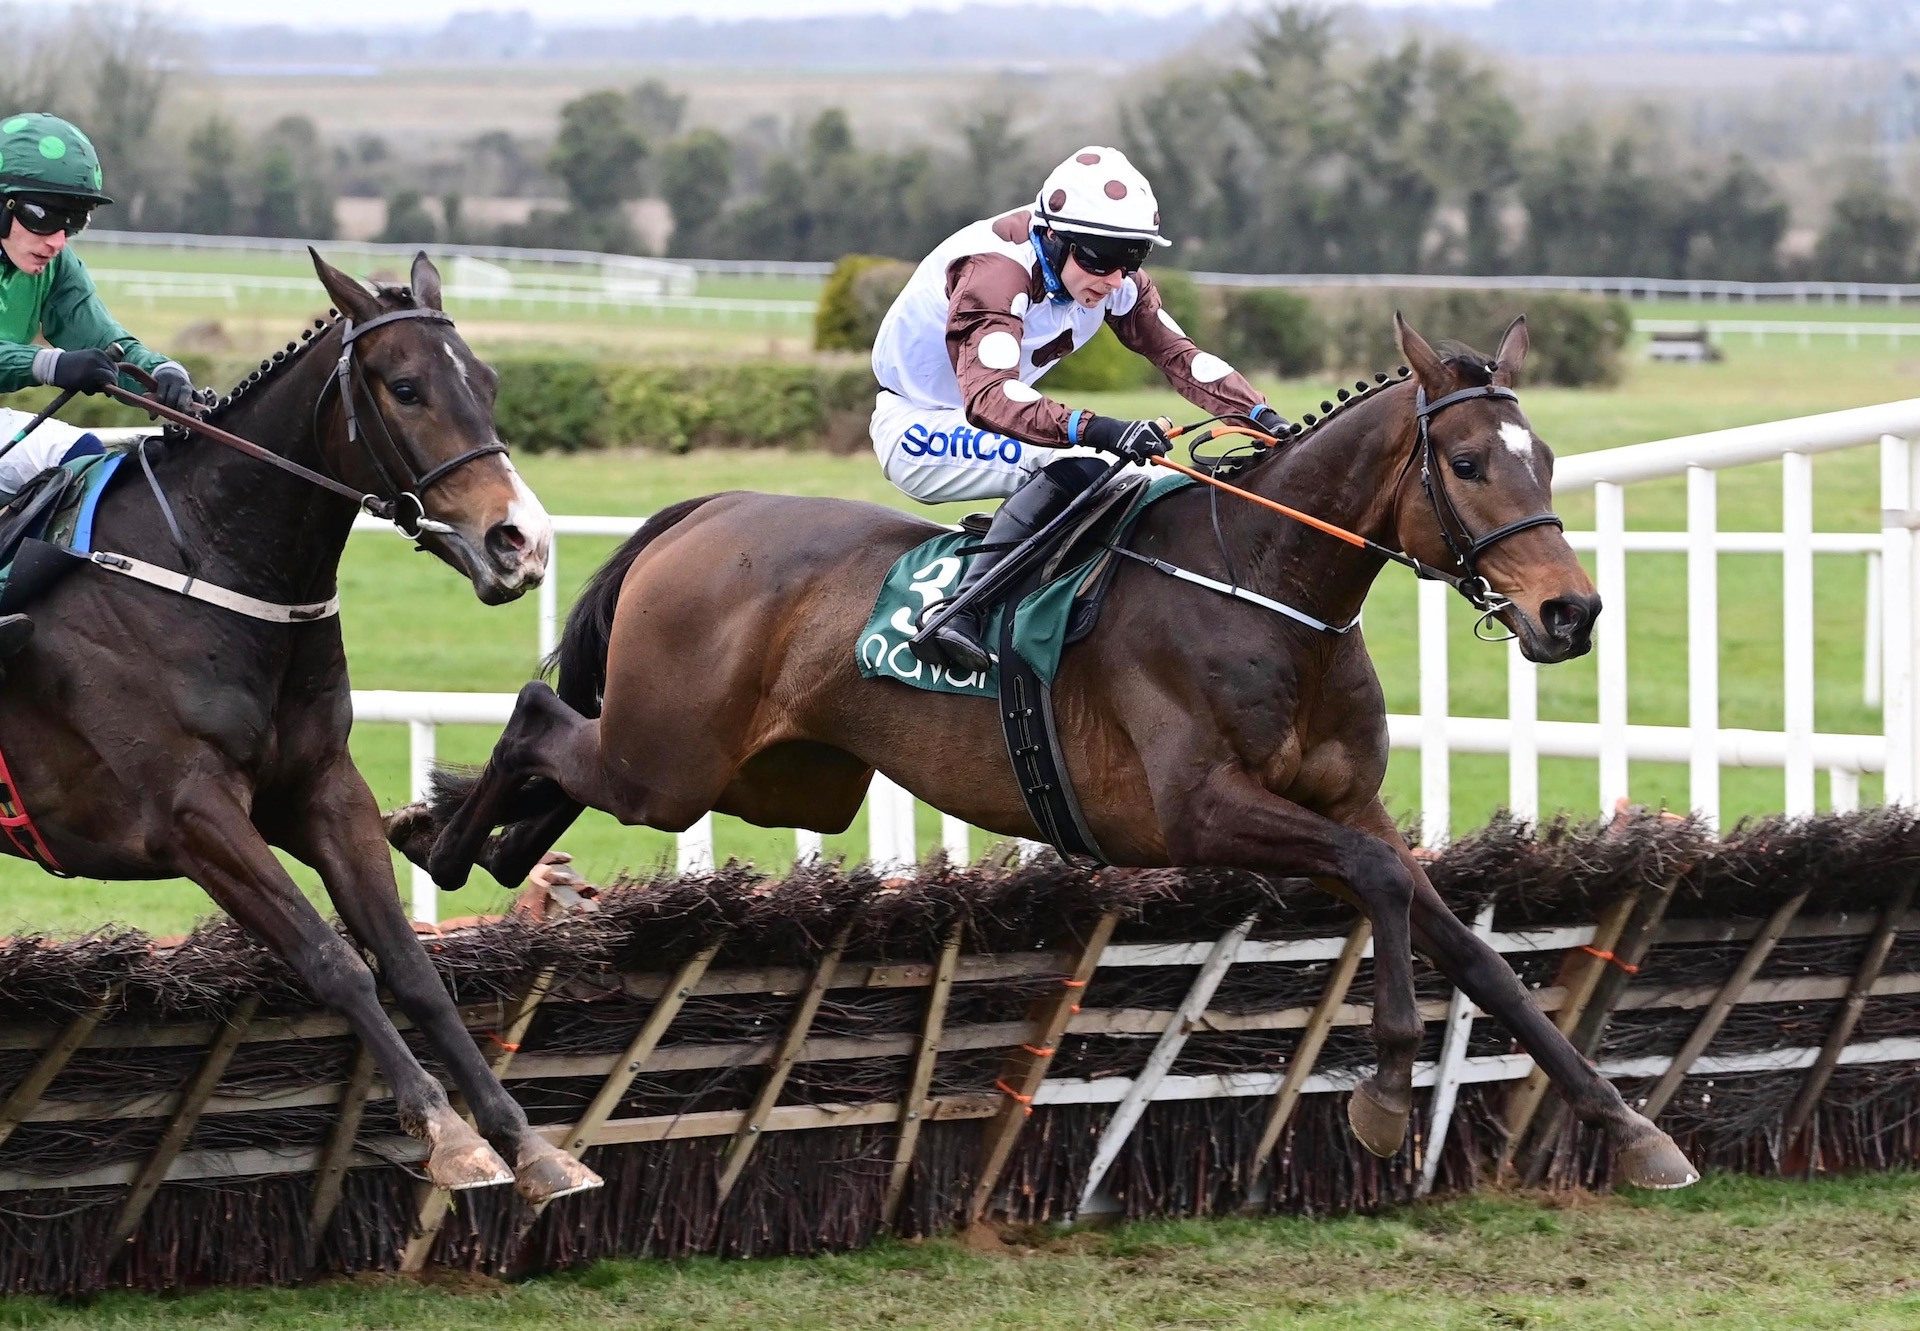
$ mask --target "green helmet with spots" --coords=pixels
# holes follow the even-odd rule
[[[48,113],[20,113],[0,121],[0,193],[34,193],[75,197],[97,204],[113,202],[102,192],[103,176],[96,151],[88,137],[72,123]]]

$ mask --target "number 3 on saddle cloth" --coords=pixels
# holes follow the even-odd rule
[[[41,472],[0,508],[0,613],[13,613],[26,607],[68,572],[86,562],[74,556],[90,552],[94,517],[100,499],[127,454],[112,451],[82,456]],[[25,808],[4,755],[0,753],[0,830],[20,854],[56,876],[69,876],[56,861]]]
[[[996,699],[1013,767],[1030,814],[1047,841],[1065,857],[1080,856],[1107,863],[1081,813],[1054,726],[1051,689],[1066,647],[1086,636],[1094,626],[1118,562],[1105,547],[1122,544],[1145,509],[1172,492],[1194,483],[1183,476],[1113,487],[1111,496],[989,608],[986,639],[995,645],[995,665],[984,672],[956,674],[917,659],[907,647],[925,615],[953,592],[976,538],[970,531],[946,532],[904,553],[890,568],[856,647],[862,676],[890,680],[924,690]]]

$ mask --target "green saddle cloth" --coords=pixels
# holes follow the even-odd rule
[[[955,552],[980,541],[968,532],[945,532],[909,550],[891,565],[868,621],[860,634],[856,654],[862,677],[895,680],[923,690],[988,698],[999,696],[998,668],[958,675],[915,658],[908,645],[926,608],[948,597],[959,580],[966,557]],[[1019,603],[1014,636],[1015,648],[1049,686],[1054,680],[1064,650],[1075,597],[1085,575],[1102,552],[1097,551],[1027,594]],[[1195,483],[1183,476],[1174,475],[1156,479],[1143,489],[1108,537],[1111,542],[1122,540],[1147,507],[1173,492]],[[985,640],[996,654],[1007,606],[1004,602],[992,609]]]

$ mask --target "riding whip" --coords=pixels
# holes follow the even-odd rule
[[[57,414],[76,395],[77,389],[66,389],[31,419],[4,444],[0,446],[0,457],[3,457],[48,419]]]

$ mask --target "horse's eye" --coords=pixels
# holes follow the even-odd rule
[[[389,387],[392,394],[396,400],[403,404],[417,404],[420,399],[415,385],[410,381],[403,380],[392,383]]]
[[[1477,465],[1471,458],[1457,457],[1450,461],[1450,468],[1456,476],[1465,480],[1477,479],[1480,475],[1480,471]]]

